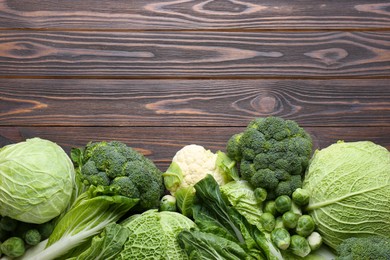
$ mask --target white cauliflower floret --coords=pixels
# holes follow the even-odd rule
[[[221,185],[226,183],[228,180],[227,176],[217,167],[216,163],[218,155],[206,149],[202,146],[194,144],[186,146],[179,150],[173,158],[172,162],[177,163],[181,170],[183,175],[183,179],[180,185],[173,190],[170,191],[174,193],[178,188],[192,186],[202,179],[208,174],[213,175],[214,179]]]
[[[181,150],[179,150],[173,158],[170,166],[164,174],[164,178],[165,186],[173,196],[177,190],[181,188],[193,187],[197,182],[204,178],[208,174],[212,175],[219,185],[222,185],[233,179],[235,173],[235,162],[226,156],[226,154],[220,151],[214,153],[209,150],[207,150],[202,146],[194,144],[184,146]]]

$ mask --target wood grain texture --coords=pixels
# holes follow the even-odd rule
[[[294,120],[305,126],[390,126],[390,85],[388,80],[232,80],[94,80],[16,79],[0,79],[0,125],[39,126],[163,126],[185,127],[190,126],[244,126],[255,117],[275,115]]]
[[[240,78],[247,77],[352,77],[372,77],[377,76],[388,77],[390,73],[390,32],[286,32],[280,33],[230,32],[87,32],[0,31],[0,76],[57,76],[114,77],[232,77]]]
[[[273,0],[258,1],[254,0],[197,0],[193,1],[185,0],[168,1],[118,0],[113,1],[101,0],[91,0],[77,1],[73,0],[61,1],[56,0],[48,1],[28,0],[0,0],[0,28],[71,29],[95,29],[150,30],[209,29],[213,30],[230,29],[377,29],[389,29],[390,25],[389,9],[390,5],[388,1],[380,0],[373,2],[361,0],[327,1],[315,1],[305,0],[301,1]]]
[[[80,147],[85,145],[90,141],[100,141],[119,140],[126,143],[150,158],[163,170],[165,170],[172,158],[179,149],[185,145],[195,143],[211,149],[212,151],[221,150],[225,151],[226,143],[230,136],[243,130],[243,127],[184,127],[180,128],[174,127],[0,127],[0,147],[8,143],[22,141],[28,138],[39,137],[47,139],[55,142],[62,146],[69,153],[71,147]],[[314,148],[323,148],[339,140],[350,141],[370,140],[387,148],[390,149],[390,141],[387,134],[390,132],[390,127],[306,127],[305,130],[307,130],[313,138]]]

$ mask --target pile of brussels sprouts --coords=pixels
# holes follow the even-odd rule
[[[309,193],[303,189],[299,188],[294,191],[291,197],[286,195],[282,195],[273,200],[266,201],[264,207],[264,212],[261,217],[260,221],[265,231],[270,232],[272,242],[281,250],[287,250],[293,254],[302,257],[306,256],[311,252],[318,249],[322,243],[322,239],[320,234],[314,231],[316,227],[314,221],[310,215],[304,213],[304,207],[309,203]]]
[[[3,215],[0,219],[0,255],[2,254],[11,257],[18,257],[24,254],[24,253],[28,247],[37,245],[40,242],[48,238],[52,232],[54,228],[54,220],[41,224],[34,224],[22,222],[8,217]]]

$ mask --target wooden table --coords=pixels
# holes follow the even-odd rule
[[[224,149],[229,136],[242,131],[252,118],[273,115],[295,120],[312,134],[316,148],[322,148],[340,139],[348,141],[371,140],[390,149],[390,1],[346,0],[342,1],[232,0],[166,0],[66,1],[0,0],[0,146],[33,137],[45,138],[56,142],[69,151],[71,147],[84,146],[88,141],[120,140],[144,153],[164,170],[177,150],[187,144],[196,143],[214,151]]]

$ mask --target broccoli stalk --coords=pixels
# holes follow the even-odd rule
[[[308,165],[312,150],[312,141],[310,135],[295,122],[291,120],[287,120],[277,117],[268,117],[264,118],[257,118],[251,121],[243,132],[233,135],[229,140],[226,147],[228,156],[239,163],[240,176],[251,183],[255,188],[260,187],[266,189],[268,193],[268,199],[272,199],[281,195],[286,195],[291,196],[294,190],[302,186],[302,177],[304,172]]]

